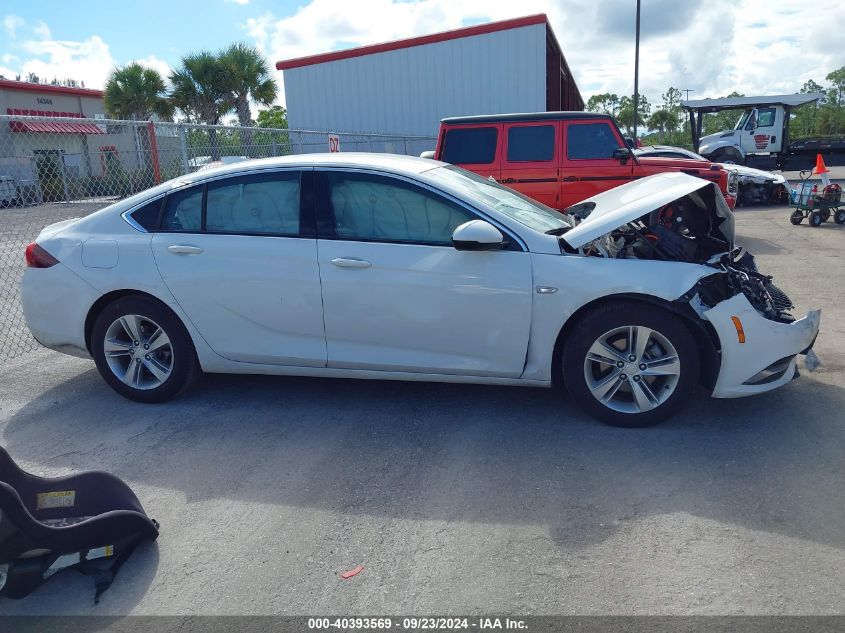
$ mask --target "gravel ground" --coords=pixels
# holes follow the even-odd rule
[[[93,468],[108,469],[127,481],[162,528],[158,543],[139,546],[99,605],[92,606],[92,579],[70,572],[57,575],[24,601],[0,601],[0,614],[485,614],[824,614],[845,612],[845,309],[842,304],[844,228],[830,224],[818,229],[790,226],[786,207],[737,211],[739,237],[802,310],[823,308],[822,331],[815,347],[825,366],[771,394],[736,401],[716,401],[701,395],[674,420],[649,430],[607,428],[587,418],[556,392],[532,389],[321,379],[207,376],[199,386],[174,403],[146,406],[123,400],[104,385],[91,363],[40,349],[0,366],[0,441],[26,469],[52,475]],[[362,563],[364,572],[344,581],[337,575]]]

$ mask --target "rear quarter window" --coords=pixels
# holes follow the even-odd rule
[[[446,131],[443,150],[441,159],[446,162],[454,164],[489,164],[494,162],[498,138],[498,130],[494,127],[480,127],[476,128],[453,128]]]
[[[138,225],[148,232],[153,232],[157,230],[158,226],[159,218],[164,198],[160,198],[148,203],[132,212],[129,217]]]

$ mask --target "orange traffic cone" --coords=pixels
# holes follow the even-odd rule
[[[825,188],[830,185],[830,179],[828,175],[829,171],[826,166],[822,156],[819,152],[817,155],[816,166],[813,172],[821,176],[822,182]]]

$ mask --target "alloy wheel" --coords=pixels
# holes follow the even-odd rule
[[[677,351],[668,339],[657,331],[644,326],[623,326],[604,333],[593,342],[586,355],[584,363],[584,373],[588,389],[593,396],[606,407],[622,413],[640,413],[657,408],[669,399],[677,387],[681,372],[681,366]]]
[[[171,341],[161,326],[150,318],[134,314],[128,314],[115,319],[107,329],[104,339],[103,352],[108,365],[115,376],[128,386],[135,389],[148,390],[161,386],[170,376],[173,370],[174,355]]]

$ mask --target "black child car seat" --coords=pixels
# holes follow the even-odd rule
[[[136,496],[125,483],[113,475],[100,471],[92,471],[64,477],[44,478],[27,473],[18,467],[7,452],[0,446],[0,596],[21,599],[58,571],[72,567],[95,578],[95,602],[110,585],[119,568],[142,539],[156,540],[158,534],[158,523],[148,517]]]

